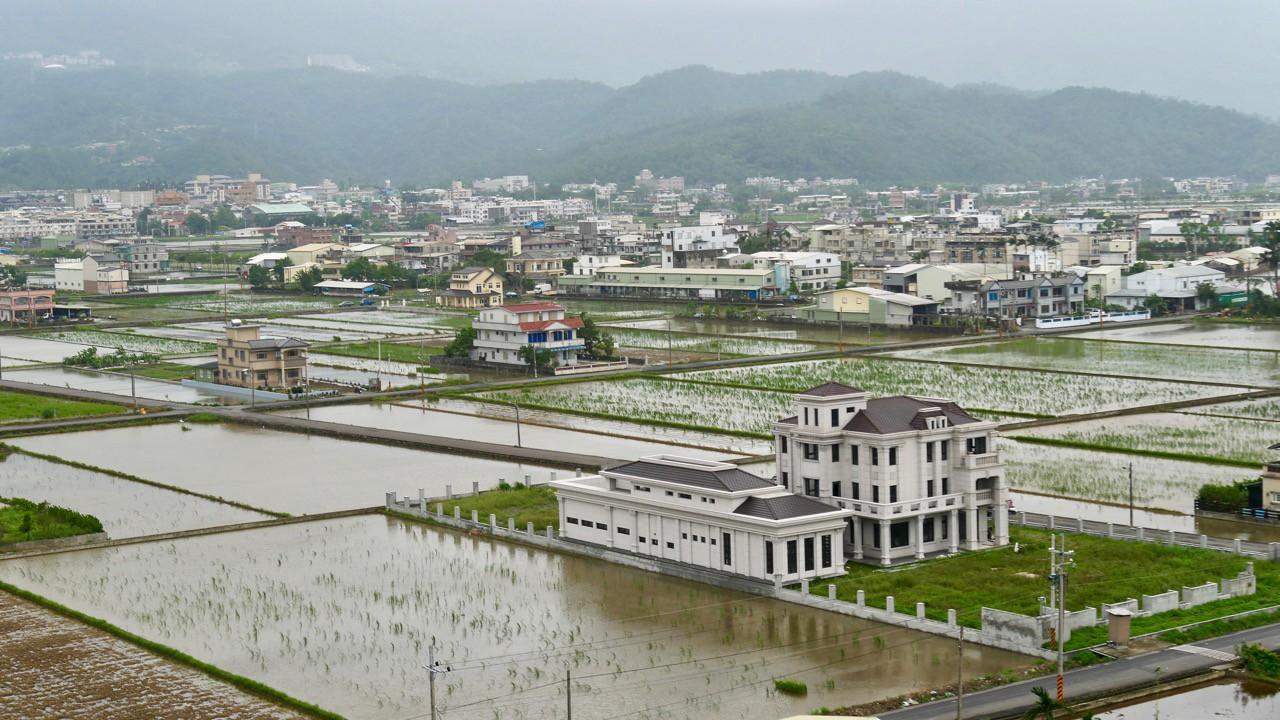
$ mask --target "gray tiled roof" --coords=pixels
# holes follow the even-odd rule
[[[752,497],[746,499],[735,509],[734,514],[777,520],[829,513],[839,509],[814,499],[799,495],[790,494],[770,498]]]
[[[862,389],[836,382],[828,382],[804,391],[798,394],[802,396],[819,397],[827,397],[851,394],[864,393]]]
[[[685,485],[698,488],[728,492],[774,487],[774,484],[765,479],[735,467],[716,470],[710,470],[691,467],[674,466],[662,463],[639,460],[610,468],[606,471],[636,477]]]
[[[884,434],[923,429],[924,425],[917,419],[924,415],[935,415],[940,413],[934,412],[921,412],[928,408],[938,408],[952,425],[958,425],[981,422],[952,401],[906,396],[893,396],[868,400],[866,408],[856,413],[843,428],[847,431],[880,434]]]
[[[270,337],[256,339],[249,342],[250,348],[255,350],[262,349],[301,348],[309,347],[308,343],[292,338]]]

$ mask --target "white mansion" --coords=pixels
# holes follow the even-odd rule
[[[554,481],[559,506],[560,536],[654,558],[767,580],[791,582],[843,574],[845,522],[854,513],[786,491],[775,483],[727,463],[661,455],[645,457],[592,475]]]
[[[837,383],[826,383],[795,395],[796,416],[780,420],[774,428],[779,483],[790,490],[851,511],[846,539],[855,560],[877,561],[884,566],[900,560],[1008,543],[1007,484],[1001,456],[995,449],[996,423],[973,417],[951,400],[905,396],[869,398],[864,390]]]

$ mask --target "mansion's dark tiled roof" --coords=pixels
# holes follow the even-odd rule
[[[734,512],[736,514],[768,519],[779,520],[835,512],[837,508],[809,497],[790,494],[771,498],[751,497],[744,500]]]
[[[863,393],[862,389],[836,382],[828,382],[799,393],[797,395],[813,397],[827,397]]]
[[[776,486],[765,479],[735,467],[714,470],[672,465],[644,460],[639,460],[607,469],[605,473],[616,473],[634,477],[680,484],[703,489],[732,492]]]
[[[844,426],[845,431],[879,434],[885,434],[922,429],[926,427],[925,419],[931,416],[945,416],[951,425],[958,425],[981,422],[952,401],[906,396],[893,396],[869,400],[865,409],[859,411]]]

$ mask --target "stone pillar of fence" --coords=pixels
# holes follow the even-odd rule
[[[861,607],[865,607],[865,591],[861,590],[856,590],[856,605],[861,608]]]
[[[809,594],[810,582],[808,579],[802,579],[800,591],[804,594]]]
[[[497,526],[497,521],[496,514],[490,513],[488,517],[488,522],[489,526],[493,529],[497,529],[498,525]]]
[[[443,503],[437,503],[435,512],[437,516],[444,516],[443,509]]]
[[[553,470],[549,472],[549,482],[554,483],[557,479],[557,472]]]
[[[395,504],[396,500],[396,492],[385,492],[385,504],[388,509],[392,508]]]
[[[446,484],[445,491],[445,497],[449,500],[453,499],[453,493],[451,484]]]
[[[926,607],[924,602],[916,602],[916,615],[917,619],[921,620],[925,620],[925,607]]]
[[[506,525],[508,531],[514,533],[515,529],[515,523],[514,518],[509,517],[507,520],[507,527]]]
[[[1027,522],[1026,512],[1021,511],[1016,514],[1017,520],[1017,524],[1025,526]]]
[[[525,486],[531,486],[531,475],[527,473],[524,476],[524,482]]]
[[[1144,540],[1144,528],[1140,527],[1136,527],[1136,538],[1139,542]]]
[[[1240,538],[1235,538],[1233,542],[1233,550],[1236,554],[1240,554],[1242,551],[1242,542]]]
[[[478,510],[473,509],[471,512],[471,522],[479,525],[479,519]]]
[[[1168,534],[1168,544],[1172,546],[1176,544],[1176,535],[1175,531],[1171,529]]]
[[[1106,534],[1108,538],[1114,538],[1114,524],[1109,521],[1106,525]]]
[[[553,526],[547,525],[545,531],[546,538],[550,540],[554,538],[553,534],[554,530]]]
[[[889,614],[893,614],[895,611],[895,600],[893,596],[887,596],[885,602],[885,609]]]
[[[827,584],[828,595],[828,599],[833,600],[837,600],[837,586],[833,584]]]
[[[575,469],[575,477],[582,477],[582,469],[579,467]]]
[[[533,536],[535,534],[534,525],[532,521],[528,521],[526,524],[526,532],[529,536]]]
[[[953,627],[957,625],[957,613],[955,609],[948,609],[947,616],[947,621],[948,625]]]
[[[1055,529],[1055,517],[1051,514],[1047,516],[1047,527],[1050,531]]]
[[[480,490],[478,481],[472,481],[472,495],[475,496],[479,494]]]
[[[1085,526],[1083,518],[1076,518],[1076,532],[1083,533],[1085,529]]]
[[[453,508],[453,516],[455,520],[461,520],[461,508],[455,505]]]
[[[1269,544],[1270,550],[1270,556],[1272,560],[1276,560],[1280,561],[1280,542],[1273,542]]]

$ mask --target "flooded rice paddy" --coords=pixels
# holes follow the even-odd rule
[[[1066,423],[1015,431],[1010,434],[1059,439],[1129,449],[1185,454],[1230,460],[1259,466],[1274,457],[1274,452],[1266,449],[1280,440],[1280,424],[1270,421],[1220,417],[1187,413],[1152,413]]]
[[[139,398],[184,403],[219,404],[236,404],[238,400],[210,393],[175,382],[164,381],[141,377],[130,378],[128,374],[118,372],[107,372],[57,366],[15,370],[6,374],[6,379],[40,385],[49,385],[118,395],[127,400],[134,390]]]
[[[438,404],[377,403],[366,405],[339,405],[313,408],[309,416],[315,420],[503,444],[515,446],[518,440],[521,446],[595,455],[625,460],[645,455],[666,453],[698,458],[721,459],[734,455],[726,450],[708,449],[659,443],[632,437],[619,437],[544,426],[524,412],[518,433],[514,419],[487,417],[433,409]],[[277,414],[305,418],[306,410],[292,409]]]
[[[1272,720],[1280,716],[1280,686],[1251,680],[1227,681],[1201,686],[1099,713],[1095,716],[1101,720],[1201,720],[1208,718],[1223,720]]]
[[[5,368],[11,365],[41,363],[59,363],[65,358],[85,350],[85,345],[27,336],[6,336],[0,339],[0,354],[5,361]],[[98,353],[113,353],[113,348],[101,345],[97,345]]]
[[[303,328],[311,330],[324,330],[334,334],[343,335],[352,332],[376,333],[381,336],[416,335],[431,335],[442,331],[435,329],[416,327],[405,325],[379,324],[371,320],[365,321],[356,320],[342,321],[296,317],[288,317],[272,321],[273,325],[285,328]],[[266,322],[262,318],[251,322]]]
[[[263,520],[270,516],[229,505],[120,478],[111,475],[52,462],[14,452],[0,463],[0,497],[16,497],[38,502],[46,502],[95,516],[101,521],[105,532],[113,539]]]
[[[678,374],[679,378],[733,383],[791,391],[799,391],[830,381],[838,381],[865,389],[872,396],[904,394],[952,399],[965,407],[1025,413],[1059,415],[1091,412],[1226,395],[1245,390],[1241,388],[1191,385],[1186,383],[1048,373],[1017,369],[955,366],[897,360],[863,358],[859,359],[807,361],[700,371]],[[723,388],[725,393],[739,392],[732,388]]]
[[[893,344],[931,339],[938,335],[877,328],[868,333],[866,326],[852,323],[825,325],[802,323],[709,319],[678,317],[671,319],[670,329],[676,332],[691,333],[707,336],[738,337],[853,345]],[[666,319],[650,319],[610,323],[612,328],[628,328],[665,331],[668,327]]]
[[[1280,354],[1272,350],[1247,350],[1211,347],[1171,347],[1138,343],[1077,339],[1073,337],[1032,337],[986,343],[920,349],[894,352],[892,356],[901,358],[1073,372],[1084,372],[1145,377],[1156,379],[1177,378],[1194,381],[1273,386],[1280,383]]]
[[[1208,321],[1175,322],[1126,327],[1113,327],[1109,329],[1072,333],[1071,337],[1131,342],[1235,348],[1249,350],[1280,350],[1280,326],[1269,324],[1247,324],[1219,323]]]
[[[513,482],[529,472],[544,481],[550,469],[534,465],[452,455],[229,424],[164,424],[11,439],[10,445],[78,461],[277,512],[314,513],[382,505],[387,490],[416,495],[417,488],[424,488],[429,497],[444,496],[446,484],[451,484],[455,492],[469,491],[474,481],[484,490],[496,486],[501,477]]]
[[[1088,450],[1037,445],[1001,438],[999,447],[1004,456],[1008,481],[1012,488],[1088,501],[1127,505],[1129,498],[1128,467],[1133,464],[1135,505],[1188,514],[1193,512],[1195,495],[1202,484],[1230,484],[1238,480],[1255,478],[1259,472],[1255,470],[1203,463],[1154,458]]]
[[[0,674],[5,692],[0,692],[0,717],[28,720],[64,720],[68,718],[93,718],[97,720],[186,720],[192,718],[234,718],[238,720],[292,720],[303,717],[213,679],[199,671],[172,663],[115,637],[0,591]]]
[[[349,717],[393,720],[424,711],[425,681],[421,668],[433,643],[437,658],[453,668],[436,687],[446,717],[550,718],[563,716],[565,671],[572,671],[574,709],[584,717],[773,719],[826,705],[857,703],[949,682],[954,673],[955,643],[947,639],[620,567],[373,515],[0,562],[0,578]],[[977,674],[1022,664],[1021,656],[988,648],[966,647],[965,671]],[[808,683],[809,696],[795,699],[772,691],[773,678],[795,678]]]

